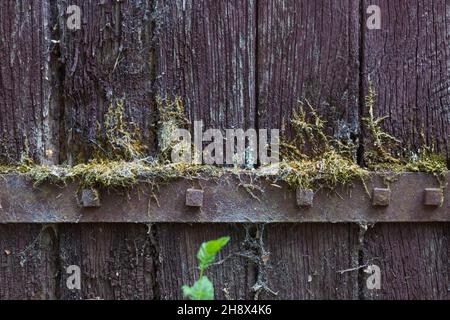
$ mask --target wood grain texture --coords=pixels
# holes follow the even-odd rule
[[[298,106],[298,101],[308,99],[312,105],[327,122],[327,131],[343,139],[354,139],[359,130],[358,115],[359,87],[359,4],[357,0],[335,0],[331,1],[303,0],[263,0],[258,2],[258,34],[257,79],[259,128],[274,128],[282,130],[282,136],[288,137],[292,134],[290,122],[292,113]]]
[[[402,148],[419,149],[423,144],[434,146],[435,150],[449,157],[450,147],[450,57],[450,2],[446,0],[435,0],[431,1],[417,0],[410,1],[364,0],[365,6],[378,5],[381,10],[381,30],[373,30],[365,29],[364,68],[365,92],[367,92],[369,80],[373,85],[377,98],[374,109],[376,116],[389,116],[385,122],[384,129],[403,141]]]
[[[23,224],[19,225],[0,225],[0,300],[30,300],[55,299],[56,286],[57,260],[57,243],[53,229],[50,227],[46,228],[41,225],[32,225]]]
[[[158,272],[158,277],[161,299],[182,299],[181,285],[192,285],[198,275],[196,255],[202,242],[225,236],[231,236],[231,241],[218,255],[216,261],[218,261],[243,250],[242,242],[245,237],[245,230],[240,226],[229,225],[201,224],[190,225],[184,224],[163,224],[157,226],[157,234],[160,266]],[[254,269],[247,259],[236,256],[227,258],[221,265],[213,266],[207,271],[207,275],[213,283],[215,288],[215,298],[232,300],[239,299],[252,299],[251,287],[254,283],[255,279]]]
[[[59,147],[59,132],[58,91],[55,87],[55,57],[54,46],[51,41],[53,35],[51,29],[53,21],[50,1],[7,0],[0,3],[0,137],[0,162],[18,162],[22,156],[27,156],[38,162],[45,163],[57,163]]]
[[[156,116],[154,107],[153,84],[152,12],[152,0],[100,1],[92,0],[88,1],[78,0],[74,1],[58,0],[61,56],[61,60],[64,65],[64,137],[62,146],[66,160],[70,163],[87,159],[91,156],[94,142],[98,141],[102,131],[97,131],[98,123],[102,129],[105,112],[112,103],[122,100],[124,104],[125,120],[140,130],[140,138],[143,145],[149,148],[149,152],[154,150],[155,138],[153,133]],[[68,16],[65,11],[69,5],[78,5],[81,9],[82,24],[80,30],[69,30],[67,26]]]
[[[267,226],[265,233],[265,248],[269,253],[268,270],[269,274],[268,285],[273,291],[278,293],[276,297],[267,293],[263,298],[274,299],[299,299],[303,300],[320,299],[358,299],[358,271],[353,271],[341,273],[337,271],[350,269],[358,266],[358,226],[348,224],[302,224],[294,225],[280,224]]]
[[[446,223],[436,224],[379,224],[365,234],[364,251],[364,264],[374,264],[379,266],[381,270],[381,290],[368,290],[366,284],[367,274],[361,282],[365,299],[385,299],[389,300],[398,299],[450,299],[449,291],[450,277],[450,224]]]
[[[202,119],[206,126],[219,129],[230,128],[244,128],[255,127],[255,45],[256,30],[255,26],[256,6],[255,1],[228,1],[156,0],[156,28],[155,36],[157,40],[157,72],[158,94],[162,97],[181,96],[185,104],[187,114],[191,121]]]
[[[59,299],[114,299],[119,300],[126,299],[153,299],[155,295],[155,271],[154,254],[147,227],[143,225],[129,225],[125,224],[117,225],[106,224],[82,225],[62,225],[59,229],[59,261],[60,268]],[[68,275],[66,271],[69,265],[78,265],[81,270],[81,290],[69,290],[66,285]]]

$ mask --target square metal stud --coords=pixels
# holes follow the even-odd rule
[[[313,206],[314,196],[314,191],[310,189],[297,189],[296,192],[296,198],[297,204],[299,207],[310,208]]]
[[[186,194],[186,206],[192,207],[196,207],[198,208],[203,206],[203,190],[197,189],[187,189]]]
[[[442,189],[438,188],[426,188],[425,191],[424,200],[424,204],[427,206],[433,206],[437,207],[443,205],[444,198],[444,194]]]
[[[100,197],[98,190],[94,189],[83,189],[81,193],[81,205],[85,208],[96,208],[101,206]]]
[[[391,190],[387,188],[374,188],[373,190],[372,203],[373,206],[385,207],[389,206],[390,202],[391,194]]]

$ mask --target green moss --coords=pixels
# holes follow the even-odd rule
[[[110,105],[104,118],[103,131],[99,126],[97,135],[100,137],[95,145],[94,158],[98,160],[108,160],[117,161],[122,160],[129,161],[142,158],[145,153],[145,148],[141,143],[139,139],[139,129],[132,123],[126,122],[124,119],[124,101],[120,99]]]
[[[182,128],[189,129],[190,121],[186,118],[185,113],[184,105],[180,97],[177,96],[173,99],[169,99],[168,97],[163,98],[159,97],[156,99],[159,118],[158,147],[159,145],[158,161],[165,163],[170,162],[170,155],[175,142],[173,140],[173,133],[178,129]]]
[[[73,167],[55,166],[33,166],[21,172],[32,179],[36,186],[43,183],[64,184],[75,181],[79,181],[81,187],[93,187],[109,189],[112,188],[129,188],[141,183],[157,184],[183,178],[191,179],[200,177],[206,175],[213,177],[219,174],[218,168],[207,166],[184,164],[173,164],[161,165],[156,162],[149,163],[145,160],[127,161],[93,161],[89,163],[77,165]]]
[[[359,166],[351,160],[342,156],[334,150],[330,150],[325,152],[319,156],[311,159],[304,159],[297,161],[282,162],[280,165],[279,178],[293,188],[317,189],[324,188],[332,189],[340,185],[346,185],[350,184],[356,179],[361,179],[368,176],[369,172]]]
[[[355,155],[356,145],[333,138],[325,133],[325,123],[308,101],[301,103],[293,115],[292,120],[294,134],[292,140],[281,142],[281,163],[276,166],[277,172],[265,167],[256,170],[230,169],[199,165],[170,163],[171,141],[171,134],[177,127],[189,128],[189,121],[185,118],[184,107],[180,98],[170,99],[158,99],[158,108],[160,115],[160,153],[154,158],[144,158],[145,150],[139,143],[136,132],[130,133],[132,126],[123,120],[123,102],[119,101],[110,107],[105,117],[104,141],[99,146],[98,153],[93,161],[72,166],[43,166],[34,164],[26,155],[17,166],[0,166],[0,174],[22,174],[30,178],[36,184],[49,183],[63,185],[77,180],[82,187],[111,188],[129,188],[141,183],[156,185],[182,178],[215,178],[226,172],[235,174],[250,173],[271,179],[284,181],[293,188],[306,188],[316,190],[322,188],[334,189],[339,185],[347,185],[358,179],[369,177],[371,171],[378,172],[390,177],[405,172],[425,172],[435,175],[441,183],[448,172],[444,158],[433,153],[431,149],[425,149],[406,158],[393,157],[393,149],[397,147],[398,140],[386,133],[381,129],[384,118],[375,118],[373,111],[375,95],[371,88],[367,100],[370,115],[363,119],[366,132],[364,159],[367,167],[363,168],[356,163]]]

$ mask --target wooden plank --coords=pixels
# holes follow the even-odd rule
[[[154,135],[155,115],[153,89],[153,70],[152,25],[151,16],[152,0],[100,1],[90,1],[78,0],[74,1],[58,0],[61,58],[64,65],[64,91],[65,97],[64,106],[64,159],[71,163],[83,160],[92,156],[93,145],[99,138],[97,123],[102,127],[105,113],[110,105],[122,100],[124,104],[124,117],[127,122],[135,124],[128,131],[134,131],[133,127],[139,128],[139,137],[143,146],[147,147],[151,153],[154,149],[155,139]],[[81,9],[82,24],[80,30],[68,30],[66,9],[70,5],[78,5]]]
[[[367,274],[361,282],[365,299],[385,299],[389,300],[406,299],[449,299],[450,267],[449,263],[450,259],[450,223],[432,223],[428,224],[378,224],[366,233],[364,244],[364,264],[380,266],[381,275],[381,290],[368,290],[366,284]]]
[[[314,0],[263,0],[258,2],[258,37],[257,78],[259,127],[282,129],[282,136],[288,137],[292,134],[290,122],[292,113],[298,105],[299,100],[308,99],[312,105],[327,122],[328,132],[344,139],[354,139],[359,131],[359,88],[359,1],[355,0],[336,1]]]
[[[159,256],[160,266],[158,272],[158,277],[161,299],[182,299],[181,285],[192,285],[198,275],[196,256],[202,242],[214,239],[223,236],[230,236],[232,241],[219,253],[216,262],[233,254],[241,252],[245,249],[243,243],[246,234],[242,227],[228,224],[215,225],[211,224],[197,224],[193,225],[183,224],[159,224],[157,228],[157,236],[159,248]],[[215,299],[250,299],[253,295],[250,289],[254,282],[254,269],[245,258],[234,256],[225,260],[222,264],[211,267],[207,274],[215,286]]]
[[[0,225],[0,300],[29,300],[56,299],[56,294],[57,252],[57,243],[53,229],[50,227],[44,227],[41,225],[34,225],[23,224],[19,225]]]
[[[16,162],[25,157],[44,163],[54,163],[58,161],[59,141],[59,107],[57,103],[59,99],[59,93],[56,87],[58,81],[54,76],[57,66],[55,52],[55,47],[51,42],[53,35],[51,29],[53,22],[51,1],[7,0],[0,3],[0,62],[0,162]]]
[[[156,296],[155,281],[155,264],[154,260],[155,254],[146,225],[108,224],[81,224],[79,225],[62,225],[59,230],[60,253],[59,251],[60,267],[59,299],[152,299]],[[65,272],[70,265],[78,265],[81,270],[81,290],[69,290],[66,284],[69,275]]]
[[[384,129],[403,141],[402,148],[411,148],[415,150],[421,147],[423,142],[429,146],[434,146],[436,151],[446,155],[450,160],[450,107],[450,49],[448,44],[450,35],[450,21],[449,17],[450,7],[449,1],[443,0],[428,1],[416,0],[411,1],[365,0],[365,7],[372,5],[378,5],[381,10],[381,30],[365,30],[364,67],[365,92],[367,92],[369,79],[373,86],[377,97],[374,111],[377,116],[386,116],[390,117],[385,121]]]
[[[353,268],[358,266],[358,229],[357,225],[343,224],[279,224],[267,226],[265,233],[265,250],[269,253],[268,268],[268,286],[278,295],[265,294],[263,298],[289,299],[358,299],[358,271],[352,271],[340,273],[339,271]]]
[[[162,97],[181,96],[185,104],[187,114],[191,120],[202,120],[206,126],[219,129],[230,128],[247,128],[254,127],[255,121],[255,29],[256,9],[254,1],[247,0],[239,1],[230,1],[156,0],[156,13],[157,65],[158,94]]]

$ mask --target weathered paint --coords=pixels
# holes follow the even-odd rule
[[[58,80],[53,76],[58,69],[56,46],[52,41],[55,34],[51,31],[54,21],[52,14],[52,7],[49,0],[37,1],[20,0],[16,1],[8,0],[0,3],[0,99],[0,162],[16,162],[25,156],[42,163],[58,163],[59,143],[59,99]]]
[[[223,223],[328,222],[409,222],[450,221],[450,197],[448,189],[444,190],[445,199],[441,206],[425,206],[425,189],[439,186],[436,178],[431,175],[408,173],[397,177],[397,180],[390,183],[391,201],[389,206],[373,206],[372,189],[385,186],[382,177],[376,176],[366,180],[364,184],[357,180],[351,186],[338,188],[334,190],[321,189],[315,193],[312,207],[302,207],[298,205],[295,190],[290,189],[285,183],[259,180],[252,176],[225,174],[219,178],[194,180],[179,179],[170,183],[163,183],[154,189],[147,184],[141,184],[130,190],[99,190],[101,206],[94,208],[83,208],[77,182],[64,187],[42,185],[37,188],[23,177],[10,176],[0,181],[0,223],[79,223],[113,222],[120,223],[161,223],[165,222],[180,223]],[[199,207],[186,206],[186,191],[196,184],[200,185],[203,191],[203,205]],[[252,183],[256,187],[250,191],[242,186],[243,182],[248,184]],[[450,175],[446,181],[450,183]]]
[[[417,149],[425,145],[434,146],[435,151],[450,157],[450,33],[450,22],[449,18],[450,2],[446,0],[423,1],[419,0],[410,1],[364,0],[364,6],[377,5],[381,8],[381,30],[364,29],[364,90],[365,94],[371,81],[377,97],[374,109],[376,116],[388,116],[383,129],[402,140],[401,148]]]
[[[156,0],[156,30],[155,37],[157,41],[157,74],[158,94],[162,97],[180,96],[184,101],[188,117],[192,121],[203,119],[205,126],[219,129],[232,128],[254,128],[256,119],[255,108],[257,103],[255,94],[256,14],[256,1],[217,1],[213,0],[203,1],[181,0],[172,1]]]
[[[154,69],[152,22],[152,0],[104,1],[90,1],[78,0],[74,1],[58,0],[58,26],[60,34],[60,46],[63,77],[64,104],[63,131],[61,139],[61,146],[63,153],[61,161],[72,163],[89,159],[92,155],[94,144],[100,142],[102,131],[98,132],[98,123],[102,129],[104,116],[109,106],[119,99],[123,100],[125,112],[124,119],[139,129],[139,137],[143,146],[148,148],[149,153],[153,152],[155,147],[155,132],[156,116],[153,91]],[[70,5],[78,5],[81,9],[82,25],[80,30],[68,30],[66,9]],[[133,126],[128,129],[133,132]]]

